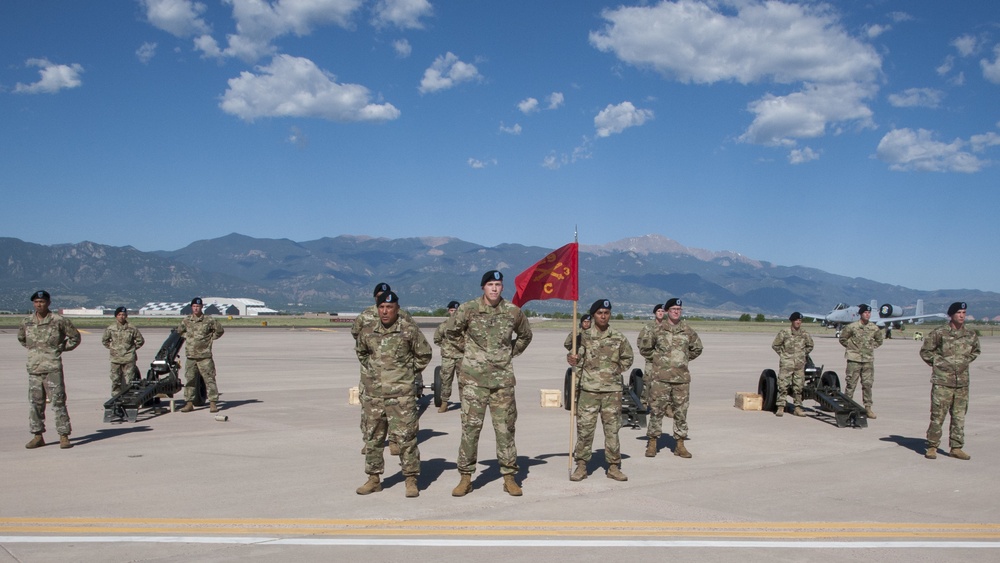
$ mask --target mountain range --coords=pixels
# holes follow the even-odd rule
[[[0,310],[27,311],[29,295],[40,287],[51,292],[55,308],[125,305],[133,309],[154,301],[186,301],[196,295],[263,299],[270,308],[288,311],[357,311],[371,303],[374,284],[385,280],[399,295],[403,306],[412,309],[437,309],[454,299],[461,301],[478,296],[480,276],[489,269],[500,269],[506,276],[505,297],[513,297],[515,276],[553,249],[515,244],[486,247],[451,237],[428,237],[393,239],[345,235],[301,242],[284,239],[264,239],[235,234],[195,242],[179,250],[144,252],[131,247],[116,247],[91,243],[40,245],[13,238],[0,238],[0,255],[6,266],[0,273]],[[966,290],[921,291],[861,278],[852,278],[801,266],[781,266],[733,253],[690,248],[661,235],[651,234],[598,245],[580,245],[580,307],[602,297],[612,300],[615,314],[650,315],[654,305],[674,296],[684,298],[686,314],[735,317],[745,313],[784,316],[794,310],[824,314],[837,302],[866,303],[873,299],[909,308],[923,298],[927,312],[943,311],[954,300],[973,302],[977,318],[1000,314],[1000,293]],[[568,302],[532,301],[526,307],[539,312],[570,311]]]

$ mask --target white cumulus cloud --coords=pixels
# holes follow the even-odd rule
[[[553,92],[548,98],[549,103],[547,109],[551,110],[556,109],[562,106],[565,99],[563,94],[559,92]]]
[[[393,47],[398,57],[403,58],[407,58],[411,55],[412,51],[412,47],[409,42],[405,39],[401,39],[393,42]]]
[[[630,102],[626,101],[616,105],[610,104],[594,118],[597,137],[607,137],[615,133],[620,133],[629,127],[640,126],[654,117],[653,111],[646,109],[638,109]]]
[[[451,88],[460,83],[482,79],[477,69],[473,64],[462,62],[454,53],[449,52],[445,55],[437,57],[430,67],[426,69],[418,90],[422,93],[431,93]]]
[[[873,112],[864,101],[874,95],[874,85],[845,83],[832,85],[820,84],[806,84],[801,91],[784,96],[769,95],[749,104],[748,108],[756,117],[745,133],[739,137],[740,141],[773,146],[791,146],[799,139],[820,137],[826,133],[830,123],[852,123],[861,128],[875,127],[872,120]]]
[[[155,42],[144,42],[136,51],[137,58],[144,64],[148,64],[151,59],[155,56],[157,45]]]
[[[378,0],[373,8],[374,16],[372,22],[376,27],[394,26],[400,28],[422,29],[424,27],[419,18],[432,15],[433,11],[431,4],[426,0]]]
[[[206,10],[205,4],[191,0],[140,0],[140,5],[146,9],[146,17],[150,24],[177,37],[186,37],[207,34],[212,30],[201,16]]]
[[[887,97],[890,104],[896,107],[922,107],[935,108],[939,106],[944,96],[944,92],[935,89],[927,88],[909,88],[898,94],[891,94]]]
[[[80,75],[85,71],[81,65],[75,63],[68,65],[53,63],[44,58],[32,58],[26,60],[25,65],[39,68],[40,77],[38,81],[28,84],[18,82],[15,86],[14,93],[34,94],[39,93],[55,93],[61,90],[79,87],[83,84]]]
[[[977,38],[971,35],[966,34],[954,39],[951,43],[962,56],[967,57],[973,55],[978,50],[979,42]]]
[[[891,130],[881,139],[876,150],[876,157],[888,164],[890,169],[896,171],[945,172],[975,173],[988,165],[989,161],[982,160],[964,149],[968,143],[959,139],[947,143],[935,140],[932,132],[924,129],[913,130],[908,128]]]
[[[984,77],[991,82],[996,84],[1000,84],[1000,43],[993,48],[994,59],[992,62],[987,59],[981,59],[980,64],[982,68]]]
[[[530,97],[520,101],[517,105],[518,109],[523,113],[526,114],[532,113],[538,111],[539,102],[536,98]]]
[[[816,160],[820,158],[820,154],[809,147],[803,147],[805,148],[791,150],[788,156],[789,163],[794,164],[800,164],[811,161]]]
[[[519,124],[515,123],[514,125],[509,127],[505,126],[503,122],[501,122],[500,127],[500,131],[509,134],[514,135],[518,135],[522,132],[522,128]]]
[[[467,162],[470,167],[474,169],[482,169],[492,165],[497,165],[498,163],[497,159],[493,159],[481,160],[470,157]]]
[[[230,79],[220,105],[222,110],[249,122],[261,117],[309,117],[341,122],[373,121],[377,122],[393,120],[400,116],[400,111],[391,104],[376,104],[371,102],[371,93],[362,85],[337,83],[335,76],[320,69],[309,59],[284,55],[276,55],[269,65],[256,67],[257,74],[245,71],[238,77]]]

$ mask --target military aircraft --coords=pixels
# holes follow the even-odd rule
[[[923,299],[917,300],[915,315],[903,315],[903,307],[886,303],[879,307],[876,300],[871,301],[872,316],[869,321],[886,330],[886,337],[891,338],[891,329],[896,328],[902,329],[903,322],[920,324],[924,319],[933,318],[947,319],[946,315],[942,313],[928,314],[924,313]],[[812,318],[821,322],[824,327],[835,328],[838,337],[843,326],[860,319],[859,306],[849,306],[845,303],[839,303],[827,315],[802,313],[804,317]]]

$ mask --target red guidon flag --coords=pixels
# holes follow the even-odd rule
[[[574,242],[566,245],[550,253],[541,260],[517,276],[515,282],[516,292],[511,302],[519,307],[531,300],[562,299],[574,301],[578,299],[578,243]]]

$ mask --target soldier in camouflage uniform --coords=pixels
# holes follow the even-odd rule
[[[216,369],[212,353],[213,342],[224,334],[224,328],[215,318],[203,314],[203,301],[199,296],[191,301],[192,314],[184,318],[176,329],[178,335],[186,338],[185,347],[186,360],[185,365],[185,381],[184,394],[186,403],[180,412],[192,412],[197,392],[197,376],[200,374],[205,384],[212,413],[218,412],[218,400],[219,394],[216,381]]]
[[[927,431],[927,446],[925,457],[935,460],[942,436],[942,426],[946,416],[950,414],[950,456],[962,460],[970,460],[970,456],[963,451],[965,418],[968,407],[970,378],[969,365],[981,354],[978,332],[964,326],[967,306],[965,302],[955,302],[948,309],[949,323],[934,330],[924,339],[920,352],[921,359],[932,367],[932,378],[930,424]]]
[[[442,413],[447,411],[452,393],[453,382],[456,374],[459,370],[463,353],[464,343],[447,338],[447,329],[453,322],[455,313],[460,304],[456,300],[448,303],[448,311],[449,317],[439,325],[433,336],[433,341],[441,350],[441,385],[440,394],[442,403],[437,412]],[[458,395],[461,396],[461,384]]]
[[[568,365],[577,367],[577,441],[573,452],[576,468],[570,477],[570,481],[581,481],[587,477],[587,464],[591,458],[598,416],[601,420],[605,439],[605,460],[608,464],[607,477],[619,481],[627,481],[627,476],[620,471],[621,461],[619,431],[621,427],[622,373],[631,367],[634,356],[632,347],[627,338],[619,331],[610,327],[611,305],[609,300],[603,299],[593,303],[590,310],[594,326],[583,331],[580,345],[574,355],[571,346],[566,347],[571,352],[567,356]]]
[[[673,431],[676,444],[674,455],[684,458],[692,457],[684,443],[688,436],[688,427],[686,417],[688,409],[691,378],[688,363],[699,357],[704,349],[698,333],[682,320],[682,300],[672,297],[665,304],[667,318],[662,324],[641,336],[637,342],[638,351],[648,362],[649,368],[647,378],[650,415],[648,420],[646,457],[655,457],[657,450],[657,442],[662,430],[662,419],[668,406],[673,406]]]
[[[27,368],[29,383],[29,429],[34,436],[25,446],[30,450],[44,445],[46,395],[50,400],[60,440],[60,448],[67,449],[73,446],[69,439],[72,429],[66,405],[66,396],[61,352],[74,350],[81,343],[81,335],[69,320],[49,310],[51,300],[48,292],[41,290],[34,293],[31,297],[35,312],[22,320],[18,333],[18,340],[27,350]]]
[[[798,416],[805,416],[802,406],[802,392],[804,385],[804,372],[806,365],[806,359],[814,347],[813,339],[806,331],[801,328],[803,316],[798,312],[794,312],[789,316],[790,327],[781,329],[772,343],[772,348],[779,356],[779,371],[777,380],[776,409],[775,415],[781,417],[784,413],[789,387],[794,401],[794,408],[793,415]]]
[[[654,306],[654,320],[644,326],[640,331],[637,342],[650,337],[649,332],[656,329],[663,321],[665,314],[665,310],[663,304],[658,304]],[[643,405],[647,405],[649,385],[644,385],[641,393],[640,400]],[[673,418],[673,411],[671,405],[667,405],[664,415],[668,418]],[[650,362],[646,359],[643,371],[644,374],[649,373],[650,369]]]
[[[355,491],[361,496],[382,490],[380,476],[384,471],[384,443],[388,434],[399,445],[402,473],[405,478],[405,496],[411,498],[419,496],[417,481],[420,469],[420,457],[417,445],[418,423],[418,409],[415,385],[416,377],[430,362],[432,353],[429,343],[415,324],[401,320],[397,295],[390,291],[379,294],[377,302],[379,321],[364,326],[358,336],[355,349],[359,360],[369,377],[366,393],[361,397],[363,429],[366,446],[365,471],[368,476],[367,482]]]
[[[391,288],[388,283],[381,282],[375,285],[373,292],[373,297],[376,301],[376,304],[370,306],[364,310],[357,316],[352,324],[351,331],[352,336],[356,342],[364,327],[379,323],[379,317],[377,307],[377,298],[383,293],[391,292]],[[363,364],[361,367],[359,386],[359,398],[363,396],[366,392],[370,377],[366,372]],[[390,436],[389,442],[390,452],[391,455],[399,455],[399,447]],[[406,322],[412,322],[412,316],[406,311],[400,308],[400,315]],[[362,417],[361,429],[363,437],[365,433],[366,423]],[[367,450],[365,445],[360,453],[365,454]]]
[[[128,323],[127,307],[118,307],[115,312],[116,322],[107,327],[102,336],[102,343],[110,352],[110,377],[112,384],[112,396],[116,396],[126,388],[129,380],[136,369],[137,356],[136,351],[144,345],[145,341],[139,329]]]
[[[871,419],[877,418],[872,409],[872,390],[874,379],[874,350],[883,344],[884,338],[884,332],[875,324],[870,322],[871,310],[870,305],[860,304],[859,309],[860,319],[848,325],[841,330],[839,338],[841,345],[845,347],[845,357],[847,361],[845,394],[851,399],[860,378],[863,390],[863,400],[866,411],[866,416]]]
[[[585,314],[580,318],[579,325],[580,331],[576,333],[577,341],[577,348],[581,346],[583,332],[591,328],[593,320],[592,314]],[[573,332],[570,332],[567,336],[564,342],[564,347],[568,350],[572,351],[572,344]]]
[[[464,496],[472,490],[471,476],[476,468],[479,438],[488,408],[496,436],[497,456],[504,482],[503,489],[512,496],[521,496],[522,490],[514,477],[518,470],[516,448],[514,438],[517,413],[515,398],[515,379],[512,367],[512,359],[524,351],[532,339],[532,332],[527,319],[521,309],[502,298],[503,276],[500,271],[492,270],[485,273],[481,279],[482,297],[464,303],[457,309],[454,325],[446,332],[450,338],[462,338],[466,344],[459,378],[463,386],[461,415],[462,433],[457,463],[461,477],[460,482],[452,492],[452,496]]]

